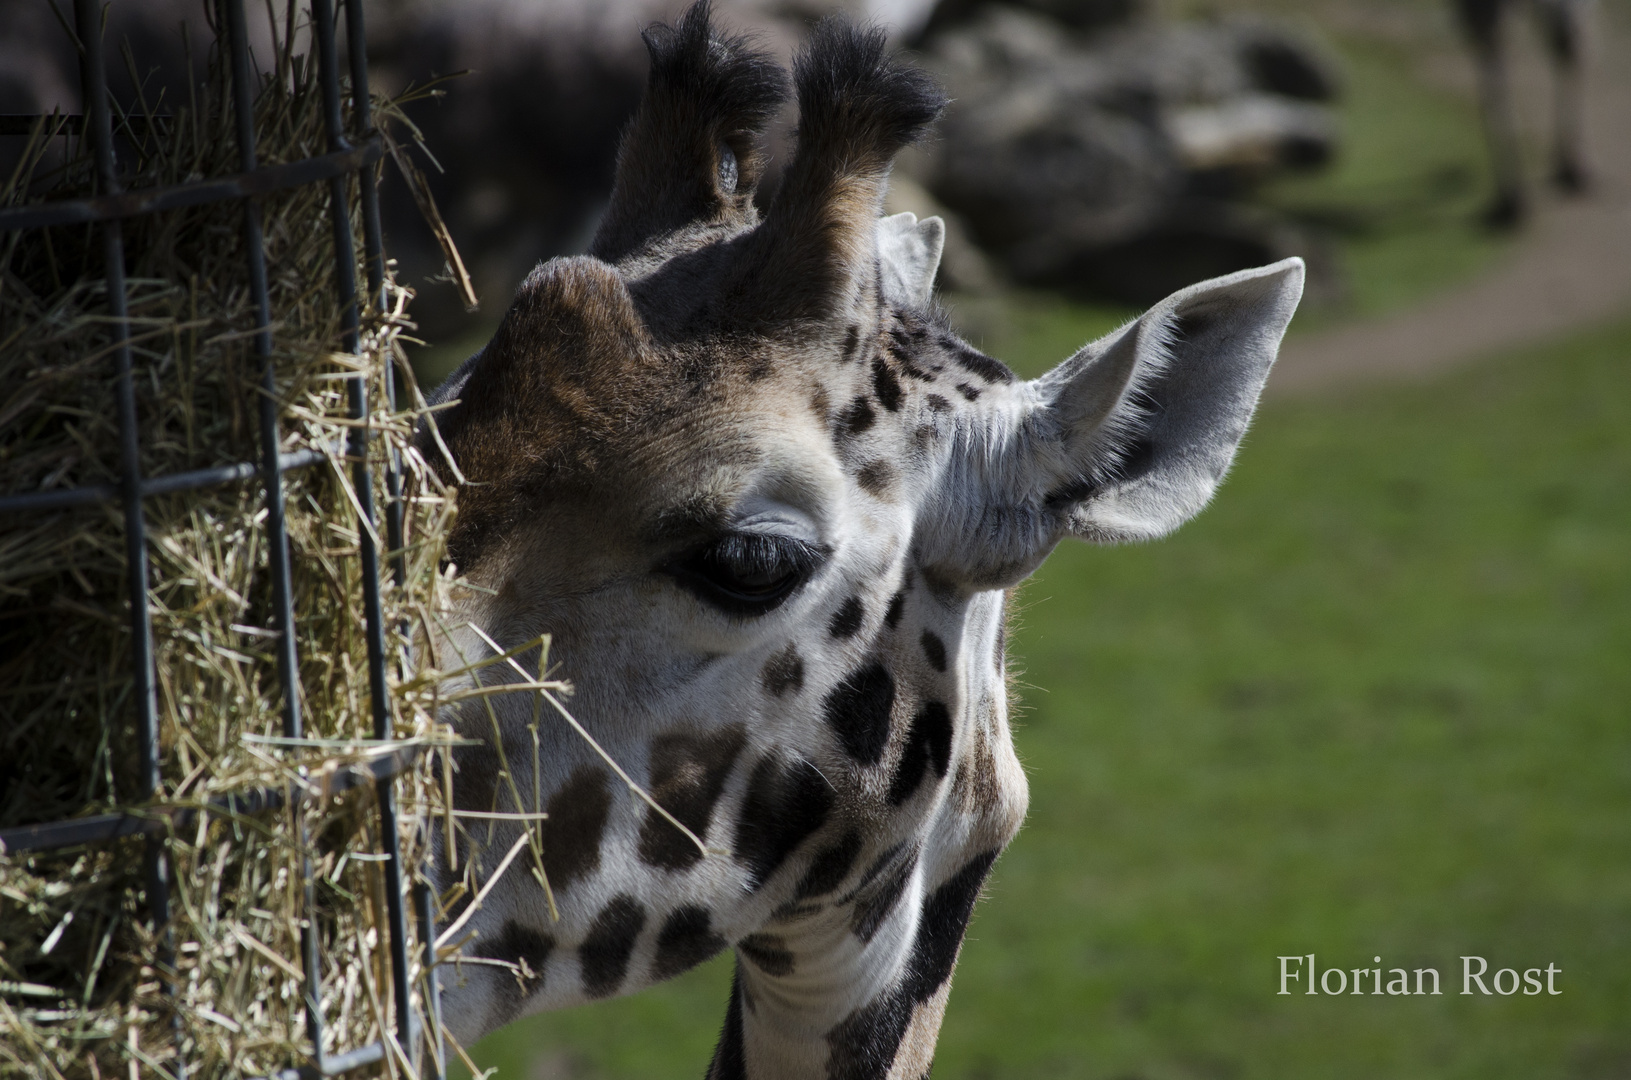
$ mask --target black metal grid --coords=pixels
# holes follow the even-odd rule
[[[384,261],[377,190],[381,140],[372,128],[362,0],[344,0],[355,132],[346,132],[333,0],[309,0],[330,153],[267,168],[257,165],[251,74],[243,0],[218,0],[224,52],[229,65],[241,174],[137,192],[124,192],[117,174],[98,0],[74,0],[86,117],[56,117],[60,130],[81,130],[92,142],[100,190],[95,197],[0,210],[0,231],[80,223],[102,224],[109,312],[116,334],[128,334],[122,218],[211,202],[241,200],[255,323],[254,348],[262,363],[262,391],[258,396],[261,460],[158,477],[142,477],[129,337],[121,336],[114,349],[122,471],[120,484],[0,496],[0,514],[22,514],[118,500],[124,513],[142,797],[151,800],[159,791],[160,763],[143,498],[260,478],[265,485],[269,555],[285,737],[302,736],[282,473],[323,461],[317,452],[281,454],[266,272],[258,195],[307,183],[329,182],[344,348],[357,352],[360,319],[347,186],[350,173],[360,174],[368,296],[384,309]],[[110,814],[3,830],[0,841],[8,851],[52,849],[145,834],[149,912],[157,929],[169,923],[169,869],[162,837],[201,811]],[[418,1049],[417,1026],[410,1002],[408,939],[394,778],[415,756],[402,751],[330,783],[331,790],[375,783],[385,861],[388,927],[398,1046]],[[367,465],[368,429],[357,424],[348,438],[356,492],[366,522],[360,538],[370,693],[376,739],[392,736],[372,480]],[[315,921],[307,918],[302,936],[307,1032],[315,1050],[312,1063],[285,1070],[269,1080],[297,1080],[338,1075],[385,1059],[383,1040],[333,1056],[323,1052],[320,961]],[[422,943],[431,1036],[420,1072],[439,1080],[444,1072],[435,954],[435,913],[429,887],[421,883],[414,890],[417,930]],[[401,463],[394,448],[387,466],[386,540],[398,583],[405,577]],[[202,812],[232,814],[288,807],[298,816],[299,793],[265,788],[214,800]],[[350,418],[367,417],[366,375],[347,381]],[[315,909],[309,866],[302,866],[307,913]],[[161,935],[160,969],[173,961],[169,936]],[[8,117],[0,135],[28,130]],[[390,367],[386,367],[384,392],[394,398]],[[173,1072],[185,1080],[185,1064],[177,1061]]]

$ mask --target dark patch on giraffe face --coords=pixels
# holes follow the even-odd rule
[[[847,363],[852,360],[859,341],[860,326],[852,324],[847,329],[842,349],[842,362]]]
[[[611,996],[619,989],[626,975],[629,960],[637,939],[645,924],[647,916],[645,908],[632,896],[620,895],[613,898],[599,913],[591,925],[587,936],[578,949],[585,993],[594,998]]]
[[[712,931],[709,910],[695,905],[686,905],[675,910],[668,916],[658,934],[652,974],[658,980],[668,979],[694,967],[715,955],[727,946],[725,939]]]
[[[950,401],[942,395],[934,393],[929,393],[924,399],[926,404],[932,411],[942,413],[951,411],[952,405]]]
[[[865,397],[857,397],[839,416],[839,433],[843,436],[853,437],[863,433],[873,426],[877,415]]]
[[[906,592],[903,588],[895,594],[892,598],[885,615],[885,623],[891,630],[897,627],[903,615],[906,596]]]
[[[1048,492],[1044,498],[1044,505],[1048,510],[1061,511],[1073,506],[1091,497],[1099,488],[1099,484],[1089,478],[1079,478],[1068,482]]]
[[[766,663],[762,672],[762,681],[765,688],[772,696],[780,697],[790,692],[796,693],[803,688],[804,676],[804,663],[794,644],[790,642],[785,648],[772,656]]]
[[[945,646],[941,638],[932,631],[925,629],[921,635],[920,642],[926,657],[937,672],[943,672],[947,671],[947,655]]]
[[[872,364],[873,390],[879,402],[888,412],[899,412],[903,395],[901,384],[882,358],[875,358]]]
[[[707,1080],[746,1080],[746,1073],[743,1022],[743,991],[741,986],[740,965],[734,973],[726,1018],[707,1073]]]
[[[553,889],[563,889],[598,870],[600,863],[600,847],[611,804],[607,772],[598,766],[584,765],[575,770],[549,800],[546,811],[548,816],[542,823],[542,836],[544,869]]]
[[[851,829],[844,834],[836,844],[823,850],[816,855],[798,886],[795,894],[796,900],[827,894],[837,889],[850,871],[862,848],[862,839],[858,831]]]
[[[959,383],[955,385],[957,390],[967,401],[975,401],[980,395],[982,391],[965,383]]]
[[[998,804],[1001,794],[998,786],[995,762],[990,742],[991,736],[989,721],[973,734],[973,765],[971,774],[972,786],[976,805],[993,806]]]
[[[883,459],[875,459],[862,467],[856,474],[857,485],[878,499],[887,499],[891,493],[895,470]]]
[[[902,841],[893,845],[878,856],[863,874],[855,889],[842,899],[840,903],[850,903],[861,893],[881,874],[892,865],[906,847],[906,843]]]
[[[1015,375],[1007,366],[951,335],[947,335],[941,342],[952,354],[958,365],[989,383],[1008,384],[1015,381]]]
[[[846,755],[863,764],[872,765],[878,762],[887,743],[890,726],[890,712],[895,698],[895,681],[887,669],[876,661],[847,677],[828,694],[824,702],[824,713],[827,722],[837,735]]]
[[[707,833],[713,808],[745,740],[745,729],[740,725],[731,725],[712,732],[677,731],[661,733],[652,740],[649,791],[658,804],[700,837]],[[641,862],[668,870],[682,870],[695,864],[702,856],[695,844],[671,823],[648,806],[642,823],[638,851]]]
[[[499,809],[496,799],[498,778],[501,767],[499,756],[492,746],[484,741],[474,745],[458,746],[452,750],[458,779],[453,790],[453,802],[456,809],[484,812],[492,812]]]
[[[749,888],[756,891],[803,841],[825,823],[833,805],[833,791],[813,764],[801,760],[787,764],[775,756],[766,756],[755,765],[740,807],[732,854],[748,870]]]
[[[536,988],[529,985],[528,992],[541,988],[546,964],[556,945],[555,939],[515,920],[507,920],[498,938],[490,941],[478,941],[470,954],[477,957],[500,960],[512,964],[524,964],[540,984]]]
[[[915,848],[882,879],[875,888],[856,901],[851,918],[851,930],[864,942],[870,942],[879,928],[896,906],[910,881],[917,865],[918,852]]]
[[[795,969],[795,958],[783,939],[775,935],[756,933],[745,937],[738,942],[736,948],[743,957],[768,975],[780,977],[793,974]]]
[[[900,806],[916,792],[928,768],[932,767],[937,777],[943,779],[948,771],[953,733],[952,723],[947,707],[939,701],[929,701],[924,704],[913,720],[888,797],[889,805]]]
[[[469,951],[469,955],[517,965],[526,973],[525,984],[520,986],[507,981],[503,984],[518,991],[512,996],[499,998],[495,1004],[493,1020],[498,1023],[506,1023],[519,1015],[526,1000],[544,987],[545,966],[556,945],[554,938],[513,920],[507,920],[498,936],[490,940],[479,939]]]
[[[907,334],[896,328],[889,332],[890,341],[886,347],[890,356],[907,376],[925,382],[933,380],[933,375],[926,371],[916,363],[917,344]],[[921,337],[921,330],[914,336]]]
[[[974,902],[997,852],[993,850],[975,858],[925,900],[904,980],[852,1013],[825,1036],[829,1046],[828,1080],[879,1080],[888,1073],[916,1008],[929,1000],[950,977]]]
[[[852,637],[860,630],[865,618],[864,606],[858,595],[847,598],[832,618],[829,625],[829,632],[834,638],[845,639]]]

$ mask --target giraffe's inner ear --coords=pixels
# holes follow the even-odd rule
[[[1197,284],[1170,296],[1129,326],[1087,347],[1036,383],[1045,404],[1040,426],[1050,433],[1045,502],[1047,510],[1063,515],[1068,531],[1079,538],[1104,543],[1154,539],[1169,532],[1204,508],[1233,460],[1303,288],[1304,266],[1300,259],[1290,260]]]
[[[877,240],[882,290],[887,302],[914,308],[926,306],[930,300],[945,241],[945,225],[939,217],[930,217],[919,221],[913,213],[907,212],[879,219],[877,230]]]

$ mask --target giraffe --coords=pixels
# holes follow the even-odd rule
[[[1483,215],[1486,223],[1499,229],[1514,226],[1526,218],[1528,205],[1518,149],[1503,31],[1513,0],[1453,0],[1459,24],[1472,49],[1477,67],[1480,110],[1497,191]],[[1552,181],[1562,191],[1578,195],[1588,184],[1583,160],[1581,63],[1587,0],[1533,0],[1532,4],[1551,64],[1553,80]]]
[[[588,254],[544,262],[523,282],[494,337],[434,394],[438,433],[420,432],[425,457],[465,477],[448,555],[473,586],[436,647],[488,658],[550,633],[549,667],[575,684],[571,713],[669,816],[635,797],[585,741],[521,693],[466,699],[450,715],[462,735],[454,800],[462,810],[542,812],[542,877],[511,868],[459,928],[475,932],[443,979],[447,1029],[464,1042],[526,1014],[639,990],[732,947],[736,972],[709,1077],[874,1078],[927,1075],[965,926],[994,861],[1022,824],[1028,789],[1008,731],[1004,615],[1006,596],[1066,536],[1108,544],[1157,538],[1201,510],[1231,462],[1303,286],[1297,259],[1187,287],[1032,382],[958,338],[932,301],[943,223],[880,212],[892,157],[932,124],[945,100],[927,76],[888,54],[882,33],[833,18],[816,25],[788,75],[747,41],[715,30],[706,0],[644,35],[652,61],[646,95],[624,135],[611,203]],[[797,92],[797,148],[761,220],[753,195],[766,163],[760,139],[790,90]],[[518,849],[521,824],[489,821],[461,833],[455,846],[491,880],[499,854]],[[536,648],[523,663],[485,666],[480,681],[529,679],[542,661]],[[435,862],[450,887],[444,832]]]

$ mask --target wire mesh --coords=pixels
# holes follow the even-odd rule
[[[146,801],[160,793],[159,743],[144,498],[260,478],[264,488],[279,683],[283,698],[283,734],[298,739],[303,732],[282,474],[322,462],[320,452],[281,453],[272,332],[260,211],[255,196],[293,186],[325,182],[331,186],[336,288],[343,310],[343,347],[356,353],[360,316],[347,192],[352,174],[359,175],[369,303],[384,306],[385,268],[377,191],[381,141],[372,125],[361,0],[344,0],[354,131],[345,126],[333,0],[310,0],[330,153],[268,167],[257,164],[251,65],[243,0],[219,0],[241,174],[136,192],[124,192],[117,167],[99,0],[74,0],[85,116],[54,118],[60,130],[81,130],[93,147],[100,188],[96,196],[0,211],[0,231],[94,222],[101,228],[105,265],[122,469],[119,483],[0,496],[0,515],[26,515],[100,502],[119,502],[123,513],[141,785]],[[241,201],[254,313],[254,351],[262,366],[258,404],[260,460],[154,478],[143,476],[125,280],[124,218],[228,199]],[[299,793],[262,788],[214,800],[205,807],[165,815],[119,813],[6,829],[0,835],[6,851],[44,850],[146,835],[147,907],[161,946],[155,969],[169,967],[169,872],[164,836],[199,812],[233,815],[287,807],[299,823]],[[405,888],[394,779],[415,752],[400,752],[374,763],[360,782],[375,783],[385,864],[388,940],[398,1047],[420,1048],[411,996]],[[372,478],[367,466],[368,426],[354,425],[347,448],[366,528],[360,529],[368,669],[375,738],[386,741],[392,734]],[[305,1010],[314,1059],[274,1075],[280,1080],[338,1075],[386,1059],[384,1040],[335,1055],[324,1052],[320,961],[315,917],[307,917],[302,935]],[[426,1012],[431,1028],[420,1072],[439,1080],[444,1073],[435,969],[435,903],[423,881],[415,887],[416,930],[424,945]],[[387,468],[386,539],[396,582],[404,580],[401,461],[393,448]],[[348,384],[351,419],[368,417],[366,375],[359,373]],[[303,865],[305,914],[316,912],[309,862]],[[7,118],[0,134],[26,132],[38,118]],[[359,782],[344,774],[328,781],[329,791]],[[185,1063],[176,1060],[170,1075],[185,1080]],[[395,396],[387,367],[385,393]]]

